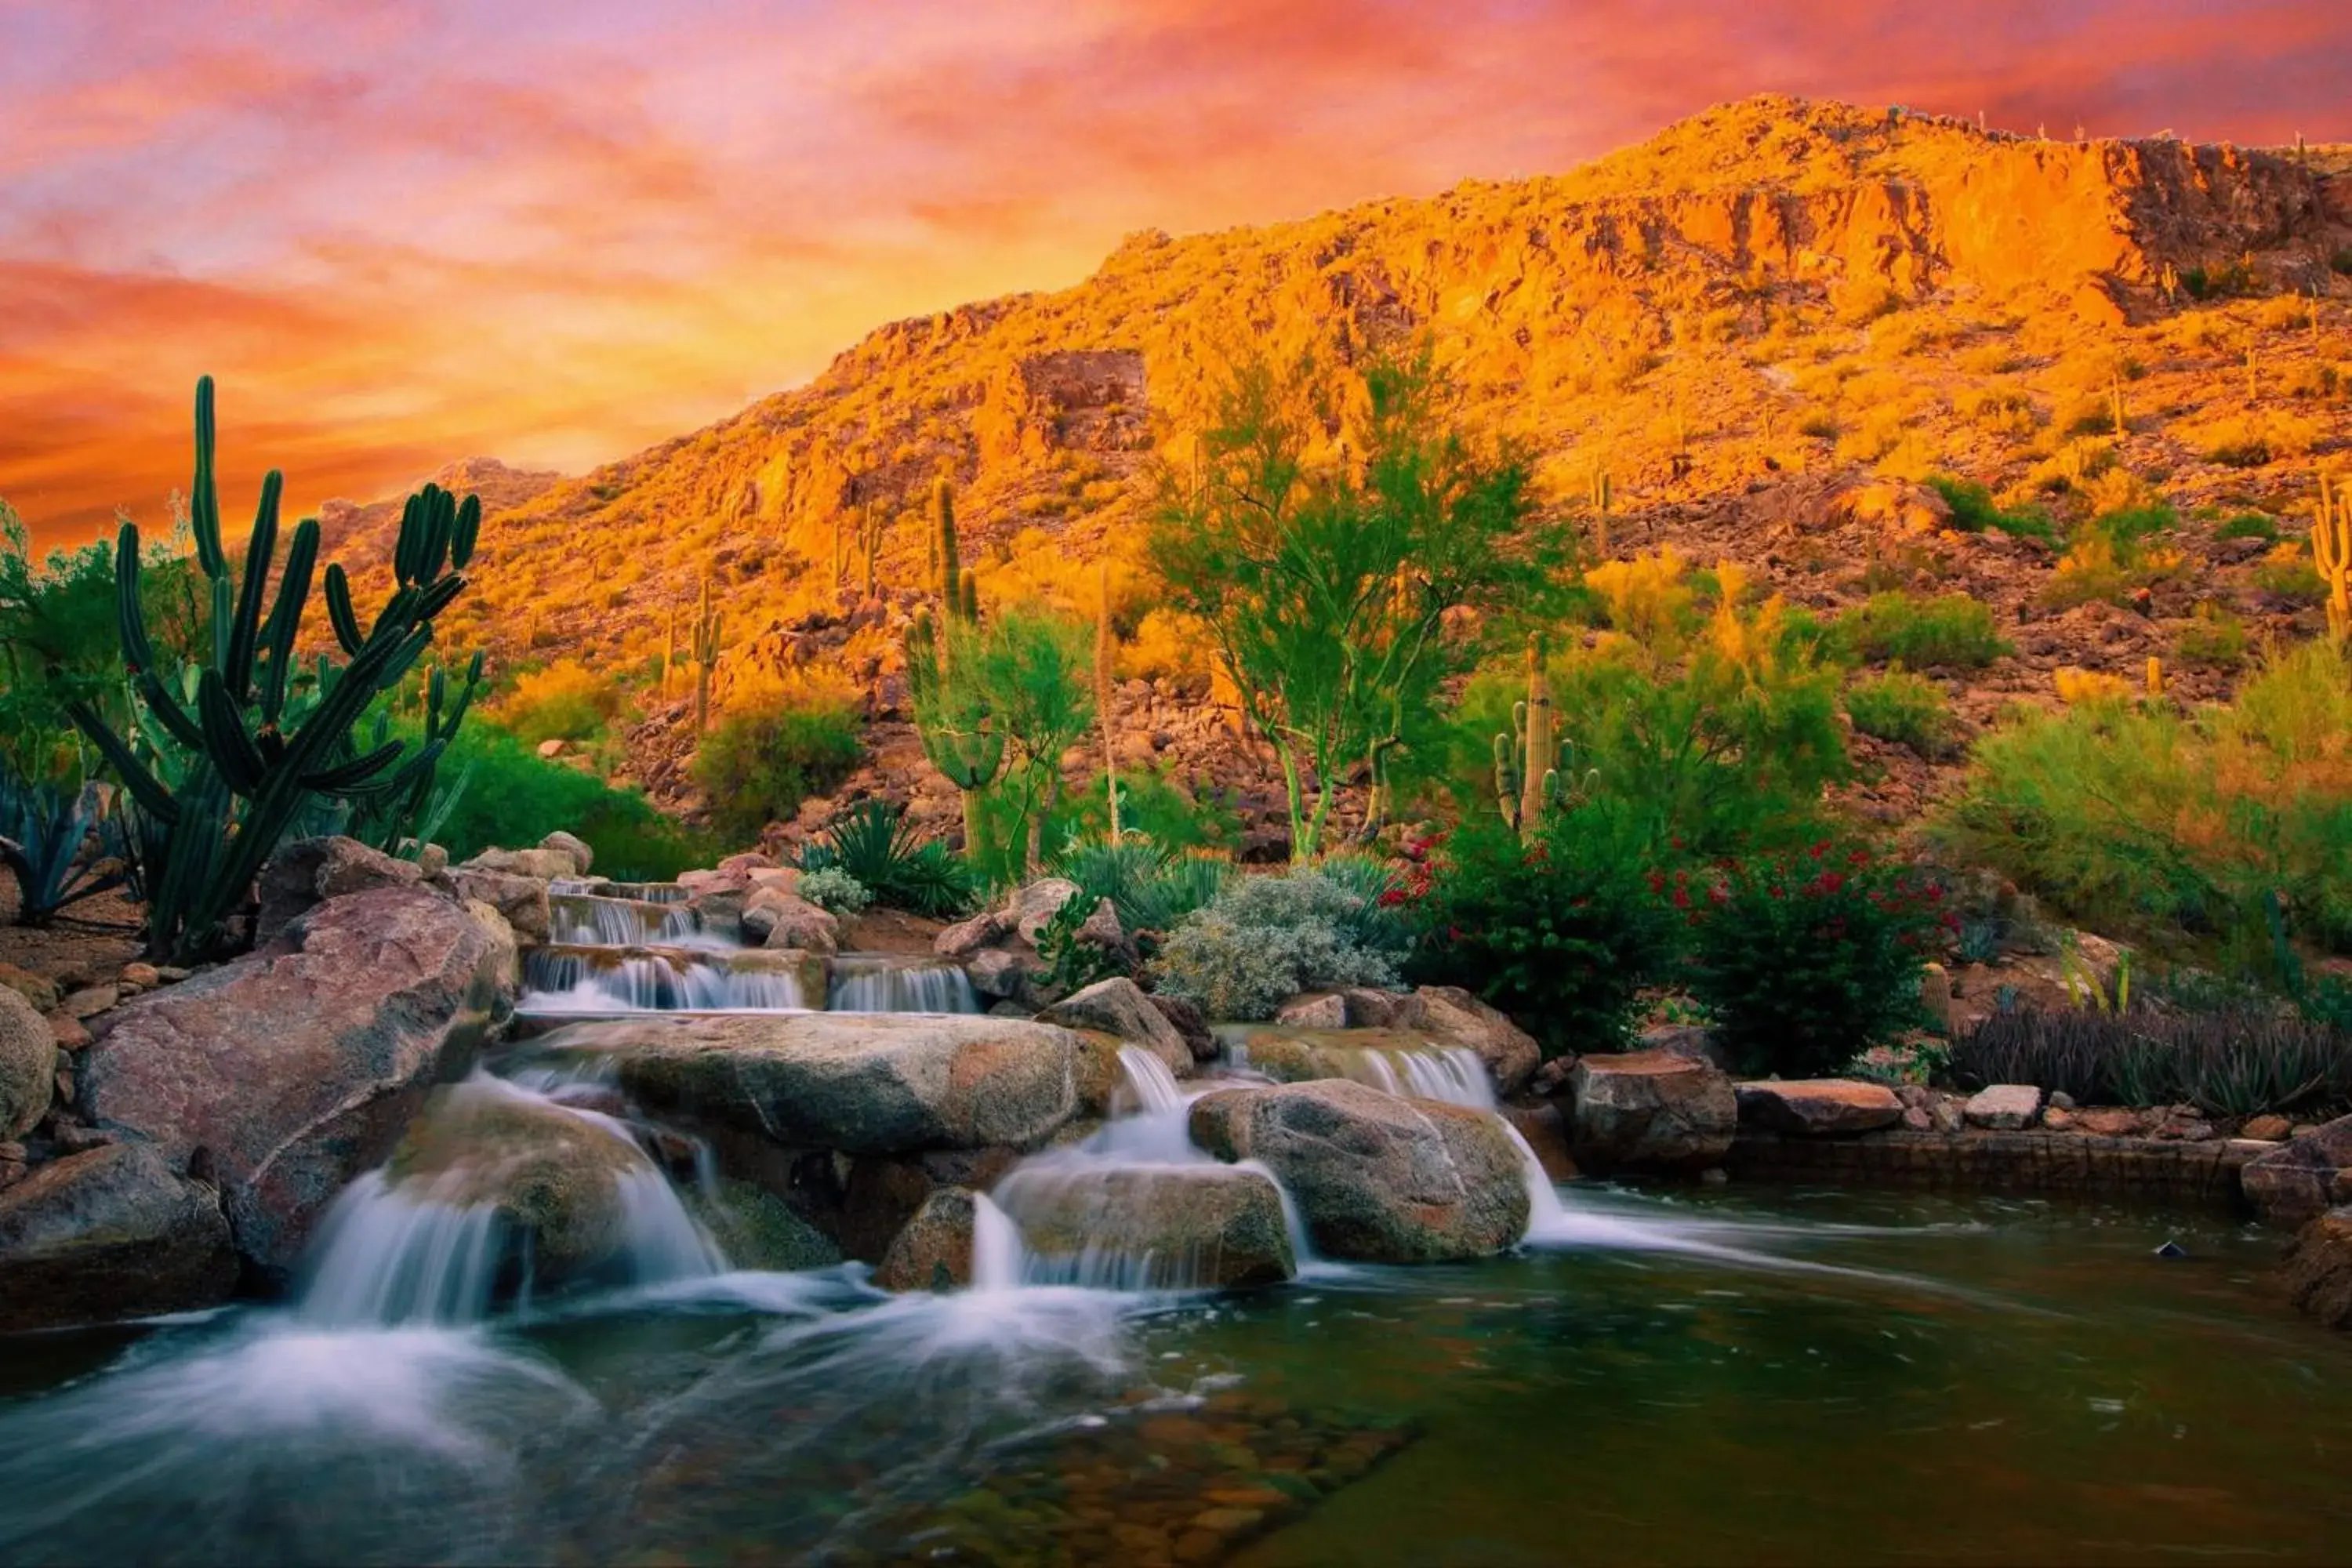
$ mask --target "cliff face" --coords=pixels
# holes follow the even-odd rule
[[[1860,479],[1906,481],[1942,469],[2003,485],[2022,482],[2081,423],[2072,405],[2128,364],[2148,419],[2116,455],[2168,478],[2189,501],[2234,498],[2289,510],[2307,457],[2344,444],[2345,405],[2327,367],[2351,358],[2338,301],[2352,287],[2330,264],[2352,250],[2352,157],[2335,148],[2306,156],[2163,141],[2066,143],[1832,104],[1764,98],[1716,109],[1571,174],[1375,203],[1290,224],[1192,237],[1132,236],[1077,287],[995,300],[883,327],[841,354],[821,376],[721,423],[490,510],[480,600],[457,637],[632,663],[659,650],[667,617],[709,577],[725,593],[730,630],[720,683],[822,662],[876,690],[925,565],[920,509],[934,476],[950,477],[984,595],[1061,597],[1091,608],[1091,559],[1130,557],[1154,452],[1181,458],[1215,367],[1242,353],[1318,350],[1346,362],[1384,343],[1424,336],[1458,388],[1466,419],[1529,444],[1554,494],[1576,498],[1593,468],[1612,472],[1630,542],[1679,539],[1754,555],[1769,579],[1788,585],[1759,540]],[[2273,368],[2280,414],[2318,432],[2276,442],[2276,467],[2213,468],[2195,431],[2241,406],[2245,351]],[[841,626],[864,573],[855,537],[861,518],[881,524],[877,600]],[[2331,331],[2260,312],[2286,294],[2319,297]]]

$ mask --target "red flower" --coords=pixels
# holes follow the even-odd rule
[[[1677,886],[1673,895],[1673,903],[1675,908],[1686,910],[1691,907],[1691,900],[1686,887]]]

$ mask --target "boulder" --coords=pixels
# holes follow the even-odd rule
[[[505,1226],[503,1242],[530,1265],[534,1286],[555,1287],[592,1276],[620,1260],[627,1243],[626,1178],[663,1179],[630,1134],[607,1116],[559,1105],[493,1079],[479,1077],[436,1091],[392,1152],[383,1171],[393,1191],[418,1200],[496,1210]]]
[[[537,942],[550,940],[549,892],[545,879],[462,866],[446,870],[431,884],[462,901],[479,901],[489,905],[503,917],[520,940]]]
[[[416,864],[398,859],[347,837],[319,837],[291,840],[280,846],[265,864],[257,883],[260,903],[254,933],[257,946],[275,942],[289,922],[326,900],[378,888],[407,886],[419,881],[423,874]]]
[[[559,829],[547,834],[540,842],[539,848],[565,856],[572,865],[572,876],[584,877],[591,873],[594,858],[593,847],[583,840],[566,831]]]
[[[1014,1170],[990,1194],[1020,1230],[1024,1246],[1044,1276],[1124,1289],[1241,1289],[1285,1282],[1297,1271],[1278,1187],[1264,1172],[1230,1165],[1127,1165],[1085,1162],[1057,1163],[1052,1158]]]
[[[1040,879],[1023,887],[1014,894],[1003,913],[1006,923],[1025,942],[1034,946],[1044,929],[1069,900],[1079,895],[1081,890],[1074,881],[1051,877]]]
[[[487,963],[496,977],[499,1004],[495,1009],[501,1017],[510,1009],[522,986],[522,973],[520,941],[511,924],[494,906],[479,900],[465,900],[464,907],[476,921],[492,944],[493,951]]]
[[[744,935],[773,949],[793,949],[827,954],[839,951],[839,921],[836,916],[796,894],[772,888],[761,888],[748,895],[740,918]]]
[[[457,869],[485,871],[535,879],[543,882],[561,879],[569,879],[582,875],[572,854],[561,850],[540,847],[516,850],[494,848],[482,851],[460,864]]]
[[[965,963],[966,973],[976,993],[983,996],[1006,1000],[1015,999],[1028,992],[1032,976],[1032,963],[1028,958],[1000,949],[990,949],[978,952]]]
[[[1661,1024],[1641,1030],[1634,1042],[1637,1051],[1664,1052],[1711,1064],[1727,1073],[1733,1069],[1730,1056],[1715,1030],[1709,1026],[1687,1024]]]
[[[823,1013],[636,1018],[572,1026],[536,1043],[555,1055],[609,1058],[624,1089],[650,1109],[678,1111],[751,1133],[782,1147],[866,1153],[1040,1143],[1076,1114],[1076,1036],[1054,1026],[964,1015]]]
[[[228,1226],[211,1190],[177,1173],[158,1152],[142,1143],[112,1143],[48,1163],[0,1194],[0,1332],[105,1321],[208,1307],[228,1300],[239,1275]]]
[[[1116,977],[1093,984],[1035,1016],[1038,1023],[1103,1033],[1150,1050],[1178,1078],[1188,1076],[1193,1071],[1194,1055],[1180,1031],[1152,1005],[1150,997],[1130,979]]]
[[[1507,1126],[1492,1113],[1395,1096],[1345,1079],[1215,1090],[1192,1102],[1189,1125],[1193,1142],[1221,1160],[1263,1162],[1297,1205],[1317,1251],[1337,1258],[1378,1262],[1428,1262],[1484,1257],[1516,1244],[1528,1227],[1530,1207],[1524,1161]]]
[[[1787,1134],[1813,1137],[1853,1135],[1890,1126],[1901,1121],[1905,1106],[1891,1087],[1851,1079],[1746,1082],[1735,1086],[1739,1122]]]
[[[1076,945],[1094,950],[1108,964],[1129,973],[1141,964],[1141,954],[1135,942],[1126,934],[1111,900],[1102,897],[1073,934],[1073,941]]]
[[[841,1182],[837,1212],[828,1215],[842,1251],[850,1258],[879,1265],[893,1241],[933,1194],[945,1189],[986,1190],[1021,1161],[1022,1152],[1000,1146],[992,1148],[929,1151],[908,1155],[839,1157],[837,1163],[848,1165],[845,1179]],[[1057,1138],[1079,1123],[1072,1122]]]
[[[2352,1330],[2352,1205],[2335,1207],[2310,1219],[2300,1231],[2286,1257],[2286,1281],[2290,1296],[2299,1309],[2327,1326],[2340,1330]]]
[[[2241,1170],[2241,1183],[2247,1198],[2264,1217],[2278,1222],[2301,1222],[2335,1206],[2352,1203],[2352,1115],[2327,1123],[2250,1160]]]
[[[2042,1108],[2042,1093],[2039,1087],[2031,1085],[1996,1085],[1988,1087],[1970,1097],[1961,1110],[1965,1125],[1996,1131],[2021,1131],[2034,1125]]]
[[[1147,994],[1147,1000],[1174,1027],[1184,1040],[1196,1063],[1215,1060],[1221,1054],[1221,1047],[1204,1016],[1195,1005],[1183,999],[1153,993]]]
[[[944,929],[934,937],[933,951],[940,956],[962,960],[970,959],[1003,937],[1012,929],[1003,912],[992,910]]]
[[[7,963],[0,963],[0,990],[12,991],[27,1002],[38,1012],[47,1013],[58,1005],[60,996],[58,986],[48,978]]]
[[[435,1085],[462,1078],[471,1066],[488,1025],[499,985],[497,944],[467,908],[420,887],[383,888],[326,901],[288,928],[278,944],[136,999],[110,1016],[105,1033],[79,1057],[79,1106],[90,1123],[121,1138],[146,1142],[178,1173],[203,1150],[240,1253],[268,1271],[291,1268],[321,1209],[356,1174],[381,1163]]]
[[[1274,1023],[1290,1029],[1332,1031],[1344,1030],[1349,1023],[1347,999],[1337,992],[1318,991],[1297,994],[1276,1006]]]
[[[1688,1170],[1716,1165],[1728,1150],[1737,1127],[1738,1103],[1730,1079],[1710,1062],[1660,1050],[1581,1057],[1569,1079],[1573,1103],[1570,1124],[1571,1152],[1579,1168],[1592,1172]]]
[[[943,1188],[929,1195],[891,1241],[872,1279],[883,1289],[900,1292],[919,1290],[946,1291],[969,1287],[972,1282],[973,1241],[975,1207],[973,1193],[962,1188]]]
[[[1522,1092],[1541,1060],[1541,1050],[1534,1037],[1515,1025],[1508,1016],[1460,987],[1425,985],[1417,989],[1411,998],[1417,1005],[1397,1016],[1398,1025],[1416,1027],[1438,1040],[1472,1048],[1484,1060],[1499,1094],[1507,1098]]]
[[[2245,1139],[2269,1142],[2284,1142],[2292,1133],[2292,1124],[2286,1117],[2273,1113],[2249,1118],[2241,1128],[2239,1136]]]
[[[844,1261],[841,1248],[819,1228],[777,1196],[752,1183],[722,1177],[707,1188],[698,1184],[684,1194],[689,1210],[718,1244],[731,1268],[790,1273],[835,1266]]]
[[[1282,1083],[1345,1079],[1390,1091],[1480,1106],[1490,1104],[1496,1097],[1486,1062],[1468,1047],[1446,1043],[1420,1031],[1374,1028],[1294,1028],[1279,1025],[1223,1026],[1235,1062]]]
[[[49,1110],[58,1065],[58,1050],[49,1022],[16,989],[0,987],[0,1142],[12,1142],[32,1129]]]

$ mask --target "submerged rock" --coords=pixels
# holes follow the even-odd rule
[[[595,1057],[612,1061],[623,1088],[647,1108],[706,1118],[788,1148],[829,1150],[854,1154],[1041,1143],[1076,1112],[1076,1037],[1068,1030],[1036,1023],[967,1015],[811,1013],[635,1019],[573,1026],[543,1037],[541,1047],[555,1054]]]
[[[1216,1090],[1192,1102],[1189,1124],[1192,1142],[1223,1161],[1262,1161],[1299,1207],[1315,1248],[1336,1258],[1382,1262],[1442,1261],[1486,1256],[1517,1243],[1528,1226],[1530,1206],[1523,1160],[1506,1126],[1494,1114],[1433,1101],[1403,1098],[1345,1079]]]
[[[2310,1220],[2299,1233],[2288,1254],[2286,1279],[2290,1294],[2297,1307],[2326,1326],[2341,1330],[2352,1330],[2352,1205],[2336,1207]]]
[[[239,1270],[227,1223],[211,1189],[180,1176],[154,1150],[137,1143],[113,1143],[51,1162],[0,1194],[0,1332],[89,1323],[212,1306],[229,1299]]]
[[[1591,1172],[1690,1170],[1716,1165],[1729,1148],[1737,1128],[1738,1102],[1730,1079],[1709,1061],[1663,1051],[1581,1057],[1569,1079],[1573,1105],[1570,1121],[1570,1147],[1578,1167]]]
[[[842,1249],[818,1227],[780,1198],[752,1183],[719,1178],[713,1191],[694,1190],[688,1194],[688,1207],[719,1246],[729,1264],[734,1268],[787,1272],[831,1267],[843,1261]]]
[[[1037,1272],[1049,1279],[1124,1289],[1240,1289],[1284,1282],[1297,1271],[1278,1188],[1265,1173],[1227,1165],[1128,1165],[1049,1160],[1015,1170],[991,1194],[1017,1226]]]
[[[1886,1085],[1850,1079],[1745,1081],[1735,1086],[1739,1122],[1798,1136],[1840,1136],[1858,1134],[1894,1125],[1903,1119],[1904,1103]]]
[[[380,889],[325,901],[290,927],[276,950],[248,955],[129,1003],[110,1016],[104,1035],[79,1056],[79,1105],[93,1125],[120,1138],[147,1142],[173,1172],[184,1173],[202,1150],[240,1253],[268,1272],[293,1266],[319,1214],[354,1176],[381,1163],[436,1086],[462,1078],[474,1063],[499,988],[499,947],[467,907],[418,886]]]

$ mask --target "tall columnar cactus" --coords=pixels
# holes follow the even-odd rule
[[[121,779],[136,809],[136,857],[148,902],[148,950],[156,958],[184,961],[213,956],[233,944],[231,924],[264,861],[296,825],[329,823],[352,811],[389,821],[395,802],[430,792],[434,770],[466,706],[430,719],[427,738],[414,752],[383,732],[364,754],[352,745],[352,730],[379,695],[393,690],[432,642],[435,620],[461,593],[480,526],[480,505],[428,485],[405,504],[394,553],[394,592],[362,632],[343,569],[329,565],[323,593],[342,667],[323,654],[308,672],[295,651],[321,539],[315,518],[298,523],[276,578],[282,475],[268,473],[241,564],[234,572],[224,540],[215,472],[215,421],[213,381],[198,382],[190,521],[198,565],[209,584],[211,653],[194,671],[165,671],[147,631],[140,590],[140,537],[135,523],[121,526],[116,558],[118,637],[142,717],[120,735],[89,705],[74,704],[71,716]]]
[[[713,605],[709,582],[706,579],[701,585],[695,619],[690,629],[690,651],[696,668],[694,719],[696,732],[700,734],[708,729],[711,677],[722,648],[723,614]]]
[[[2113,433],[2119,438],[2127,434],[2128,427],[2120,372],[2111,371],[2109,392],[2110,417]]]
[[[869,501],[861,511],[858,528],[858,542],[863,562],[863,599],[869,601],[876,597],[878,560],[887,521]]]
[[[1554,710],[1544,665],[1543,641],[1539,636],[1530,638],[1528,653],[1528,697],[1513,706],[1513,731],[1495,736],[1494,744],[1497,805],[1507,823],[1524,837],[1538,832],[1545,814],[1559,800],[1561,752],[1554,738]]]
[[[2151,700],[2161,699],[2166,693],[2166,684],[2159,656],[2151,655],[2147,658],[2145,685],[2147,697]]]
[[[1106,774],[1110,842],[1118,843],[1121,834],[1114,723],[1112,711],[1114,641],[1112,624],[1109,562],[1106,559],[1098,563],[1098,605],[1093,652],[1093,671],[1097,711]]]
[[[2352,487],[2332,486],[2326,471],[2319,474],[2319,494],[2312,535],[2315,560],[2327,588],[2326,609],[2330,637],[2338,648],[2352,652]]]
[[[918,730],[928,761],[958,789],[961,799],[967,855],[977,857],[982,852],[984,829],[980,806],[982,793],[996,781],[1005,760],[1005,738],[995,728],[984,708],[970,692],[957,686],[943,657],[945,639],[929,606],[919,607],[905,636],[904,651]]]
[[[1592,538],[1596,556],[1605,560],[1610,554],[1609,518],[1612,496],[1611,477],[1606,468],[1597,468],[1591,478],[1589,497],[1593,517]]]

